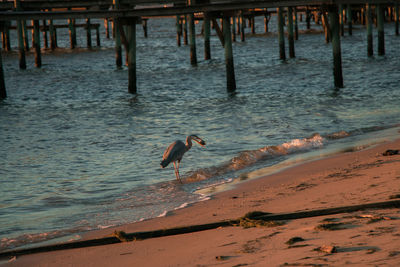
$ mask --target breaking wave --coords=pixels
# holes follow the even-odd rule
[[[316,133],[312,134],[310,137],[304,138],[294,139],[279,145],[266,146],[255,150],[247,150],[239,152],[237,155],[227,162],[220,165],[196,170],[188,173],[185,177],[187,182],[196,182],[209,179],[213,177],[220,177],[229,173],[235,172],[254,165],[261,162],[280,157],[298,153],[306,152],[315,149],[323,148],[328,142],[353,136],[366,134],[400,126],[397,123],[396,125],[380,126],[375,126],[351,130],[352,131],[345,131],[343,130],[323,135]]]
[[[247,150],[241,152],[230,160],[222,165],[199,169],[188,173],[185,178],[190,182],[194,182],[224,175],[228,173],[240,170],[256,164],[256,163],[281,156],[302,152],[323,147],[326,138],[317,133],[316,133],[309,137],[301,139],[294,139],[288,142],[274,146],[267,146],[254,150]]]

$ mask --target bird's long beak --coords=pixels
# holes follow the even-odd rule
[[[194,139],[193,140],[197,142],[200,146],[205,147],[206,144],[205,141],[198,137]]]

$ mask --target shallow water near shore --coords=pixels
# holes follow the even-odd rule
[[[223,184],[232,184],[249,177],[260,175],[307,160],[365,147],[398,137],[400,112],[399,37],[394,36],[394,24],[385,25],[386,57],[367,58],[365,30],[358,26],[351,37],[342,37],[342,48],[345,89],[335,90],[332,79],[331,46],[324,43],[323,34],[302,34],[296,42],[296,58],[283,62],[279,60],[277,38],[273,35],[248,36],[245,43],[237,42],[233,44],[238,94],[230,95],[226,93],[223,50],[216,35],[211,38],[213,60],[203,61],[202,36],[197,37],[199,63],[197,67],[190,66],[188,46],[176,47],[174,19],[150,19],[149,24],[149,38],[143,38],[139,25],[137,56],[138,96],[127,94],[127,68],[116,69],[112,40],[102,40],[102,48],[74,51],[59,49],[54,53],[43,53],[43,66],[40,70],[33,67],[33,55],[28,56],[28,70],[18,70],[18,56],[14,53],[2,53],[8,98],[0,103],[0,157],[2,161],[0,168],[0,251],[21,247],[77,239],[82,232],[163,216],[168,212],[208,198],[208,194],[199,194],[200,190]],[[183,186],[176,182],[172,165],[162,170],[159,165],[165,148],[176,139],[184,140],[188,134],[197,134],[207,142],[206,149],[194,145],[181,162],[180,172],[184,181]],[[68,32],[59,30],[59,47],[68,47]],[[257,33],[263,32],[262,18],[256,18]],[[86,41],[80,38],[77,43],[83,47]],[[269,30],[274,31],[275,23],[273,18]],[[300,30],[306,26],[300,22]],[[87,36],[81,31],[80,37]]]

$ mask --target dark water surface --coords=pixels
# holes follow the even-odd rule
[[[0,103],[0,184],[0,251],[46,240],[53,242],[78,237],[81,232],[155,217],[190,203],[207,199],[207,195],[195,194],[196,190],[237,180],[239,176],[256,169],[273,165],[310,151],[322,154],[334,147],[339,151],[362,143],[362,148],[378,141],[391,140],[397,136],[400,114],[400,60],[400,38],[394,35],[394,24],[385,25],[386,57],[366,58],[366,31],[361,27],[342,39],[343,71],[345,88],[338,90],[333,89],[331,46],[324,43],[323,34],[302,34],[296,44],[296,58],[283,62],[279,60],[277,39],[274,34],[249,36],[244,43],[238,42],[233,45],[238,94],[228,96],[225,85],[224,52],[216,35],[211,38],[213,60],[203,61],[202,36],[197,37],[199,66],[191,67],[189,60],[189,46],[176,47],[174,19],[150,19],[149,24],[149,38],[145,39],[139,26],[137,56],[138,95],[134,96],[127,93],[127,68],[116,69],[112,40],[103,40],[102,48],[82,49],[72,52],[68,49],[60,49],[53,53],[48,52],[42,55],[43,66],[40,70],[33,67],[33,54],[28,55],[28,70],[19,70],[17,53],[3,53],[8,98]],[[206,150],[196,145],[185,155],[181,165],[181,175],[186,182],[183,186],[176,182],[172,165],[162,170],[159,165],[165,148],[176,139],[184,140],[188,134],[197,134],[207,141]],[[59,30],[59,47],[68,47],[68,32]],[[257,32],[263,32],[263,18],[256,18]],[[78,45],[85,46],[84,32],[80,28]],[[269,28],[275,32],[274,17]],[[306,26],[300,22],[300,30]]]

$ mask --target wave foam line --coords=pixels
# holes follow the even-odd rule
[[[308,138],[295,139],[277,146],[268,146],[260,148],[260,149],[243,151],[226,163],[216,166],[200,169],[189,173],[186,177],[186,181],[193,182],[208,179],[212,177],[219,176],[248,167],[262,160],[300,152],[323,147],[325,138],[317,133]]]

